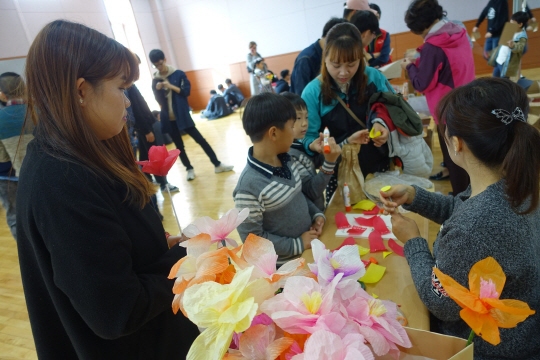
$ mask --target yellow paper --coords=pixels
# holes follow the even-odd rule
[[[357,209],[367,211],[372,210],[376,205],[375,203],[369,200],[362,200],[353,206],[353,209]]]
[[[381,189],[382,192],[386,192],[390,190],[391,188],[391,186],[386,186]]]
[[[389,255],[393,253],[390,251],[384,251],[383,254],[383,258],[385,258]]]
[[[358,247],[360,256],[367,255],[365,254],[369,253],[369,249],[363,247],[359,245],[357,245]]]
[[[375,128],[373,127],[370,132],[369,136],[371,137],[369,138],[375,138],[381,136],[381,132],[379,131],[375,132]]]
[[[374,293],[372,293],[373,298],[377,299],[380,297]]]
[[[373,263],[368,266],[365,275],[359,280],[361,281],[365,283],[365,284],[376,283],[381,280],[385,272],[386,269],[387,268]]]

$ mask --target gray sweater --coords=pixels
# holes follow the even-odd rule
[[[249,208],[250,212],[248,217],[237,229],[243,242],[250,233],[251,233],[269,240],[273,243],[278,256],[278,264],[280,265],[289,260],[299,257],[304,251],[301,235],[310,229],[313,221],[317,216],[324,216],[321,212],[302,192],[303,183],[298,171],[299,164],[295,161],[289,161],[288,165],[292,175],[290,180],[274,175],[267,177],[250,165],[248,160],[248,164],[244,169],[233,192],[236,209]]]
[[[505,198],[504,181],[502,180],[470,199],[471,188],[455,197],[431,193],[415,186],[416,196],[412,204],[404,207],[438,223],[443,225],[434,244],[432,256],[425,238],[413,238],[405,244],[404,252],[410,267],[413,280],[420,297],[432,315],[432,331],[468,339],[471,330],[459,315],[461,309],[453,300],[437,289],[438,279],[434,276],[432,268],[436,267],[468,289],[468,273],[475,263],[490,256],[496,259],[506,275],[506,281],[500,299],[517,299],[525,302],[538,313],[528,317],[525,321],[510,329],[500,329],[501,343],[495,347],[479,337],[474,338],[474,359],[540,359],[540,262],[540,208],[529,215],[519,215],[514,212],[510,204]]]

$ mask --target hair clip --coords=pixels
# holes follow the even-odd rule
[[[520,107],[516,107],[512,113],[509,112],[503,109],[498,109],[492,110],[492,113],[506,125],[510,124],[513,120],[521,121],[526,123],[527,121],[523,112],[521,108]]]

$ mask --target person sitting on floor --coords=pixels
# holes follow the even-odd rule
[[[221,84],[220,83],[217,87],[218,89],[221,93],[223,97],[224,97],[227,104],[232,110],[236,110],[241,104],[237,97],[237,95],[233,92],[226,88]]]
[[[207,106],[206,109],[201,112],[201,118],[206,118],[209,120],[213,120],[227,116],[231,114],[232,110],[228,106],[226,101],[224,97],[216,92],[216,90],[210,90],[211,97]]]

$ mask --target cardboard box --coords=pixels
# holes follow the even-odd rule
[[[513,23],[507,22],[505,25],[502,33],[499,40],[499,45],[508,45],[508,42],[512,40],[515,34],[516,33],[520,31],[519,25],[515,23]]]
[[[474,343],[465,348],[467,340],[455,337],[443,335],[427,331],[404,327],[405,328],[413,346],[409,349],[401,348],[400,360],[473,360],[473,351]],[[374,357],[378,360],[395,360],[391,355],[386,355],[382,357]]]

